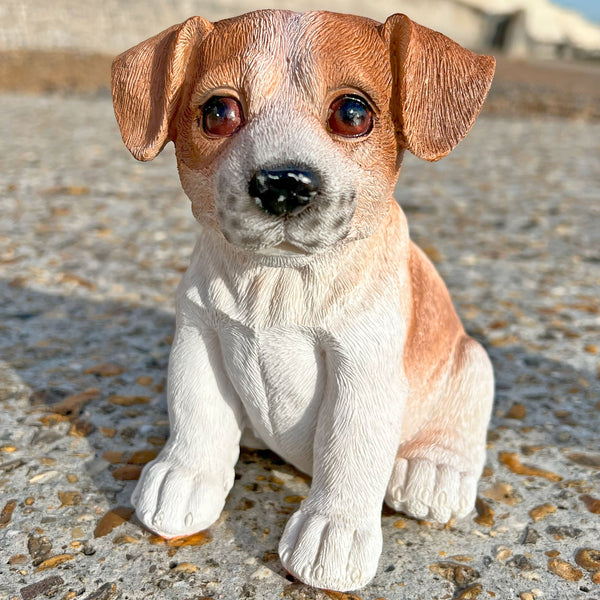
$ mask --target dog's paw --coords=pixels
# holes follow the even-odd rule
[[[136,509],[136,514],[142,523],[151,530],[166,538],[189,535],[207,528],[217,520],[223,508],[226,496],[231,486],[227,484],[224,477],[207,477],[203,474],[159,457],[145,467],[131,499],[133,505]]]
[[[279,554],[283,565],[287,571],[306,584],[316,587],[339,591],[347,591],[361,588],[369,582],[375,574],[382,548],[382,540],[381,527],[379,518],[357,521],[342,517],[311,514],[300,508],[288,521],[279,546]]]
[[[478,477],[471,473],[462,471],[448,464],[439,464],[423,458],[397,458],[388,486],[385,499],[386,504],[395,510],[419,519],[427,519],[444,524],[452,518],[463,518],[473,509],[475,503]]]

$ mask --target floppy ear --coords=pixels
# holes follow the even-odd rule
[[[194,45],[199,43],[212,28],[212,24],[201,17],[196,16],[170,28],[130,49],[116,57],[112,65],[112,90],[114,110],[124,143],[136,159],[146,161],[154,158],[169,140],[169,125],[178,108],[181,87],[186,77],[186,70]]]
[[[401,144],[418,157],[431,161],[436,161],[448,154],[468,132],[480,111],[491,84],[495,67],[495,59],[490,56],[479,55],[467,50],[440,33],[419,25],[400,13],[389,17],[380,31],[389,48],[393,85],[391,107]]]

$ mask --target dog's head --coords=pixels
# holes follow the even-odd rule
[[[430,161],[446,156],[470,129],[488,92],[494,69],[494,58],[471,53],[439,33],[416,24],[403,15],[393,15],[383,25],[362,17],[324,12],[299,13],[264,10],[213,23],[195,16],[121,54],[113,63],[112,80],[115,111],[125,144],[138,160],[152,160],[171,139],[175,144],[180,177],[196,217],[217,227],[229,242],[248,250],[315,253],[339,243],[371,235],[389,209],[404,149]]]

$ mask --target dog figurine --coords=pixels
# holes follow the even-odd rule
[[[410,241],[405,215],[392,197],[405,149],[431,162],[448,154],[470,129],[487,95],[495,65],[493,57],[474,54],[444,36],[396,13],[383,24],[361,17],[331,13],[264,10],[213,23],[196,16],[145,41],[115,58],[112,70],[114,108],[124,142],[137,160],[152,160],[168,141],[174,141],[180,180],[202,229],[190,265],[177,291],[175,336],[170,356],[167,392],[171,434],[159,457],[145,467],[131,500],[141,521],[166,539],[204,530],[218,519],[233,481],[240,445],[269,448],[313,478],[310,493],[286,525],[278,550],[285,570],[311,586],[343,591],[361,588],[374,577],[382,547],[381,502],[414,517],[442,522],[471,512],[485,457],[485,438],[493,397],[493,372],[485,350],[465,333],[442,280],[422,251]]]

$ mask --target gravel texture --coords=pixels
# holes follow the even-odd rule
[[[173,326],[174,289],[191,253],[197,231],[178,181],[171,147],[150,164],[135,163],[121,144],[108,98],[0,95],[0,134],[3,140],[0,185],[0,598],[30,600],[49,597],[70,600],[244,598],[345,599],[600,599],[600,202],[600,124],[556,119],[482,118],[454,154],[434,165],[407,156],[396,195],[408,216],[414,238],[437,264],[469,332],[489,349],[497,374],[497,398],[490,432],[487,466],[479,487],[478,512],[445,528],[383,511],[384,551],[374,583],[353,595],[315,590],[289,579],[275,553],[285,520],[309,489],[309,479],[270,453],[243,451],[237,469],[238,478],[220,521],[207,532],[175,545],[166,544],[143,529],[131,514],[129,498],[142,464],[153,458],[169,433],[163,387]]]

